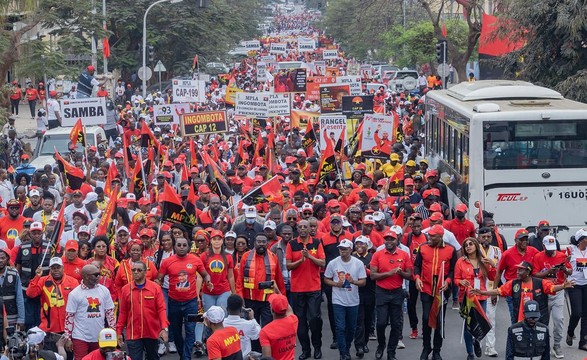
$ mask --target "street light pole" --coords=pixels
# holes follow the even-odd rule
[[[106,0],[103,0],[102,5],[102,14],[104,19],[103,22],[103,27],[105,31],[107,29],[106,24]],[[103,58],[104,74],[105,76],[108,72],[108,60],[105,54],[104,54]],[[108,36],[107,34],[104,36]]]
[[[142,68],[143,72],[142,76],[142,95],[144,99],[146,96],[146,82],[147,82],[145,74],[146,74],[146,47],[147,27],[146,27],[148,13],[155,5],[166,2],[170,2],[171,4],[176,3],[183,1],[184,0],[158,0],[149,6],[145,12],[143,22],[143,28],[142,51]]]

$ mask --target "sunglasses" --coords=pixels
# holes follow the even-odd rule
[[[474,243],[470,243],[472,242],[466,244],[463,246],[467,247],[470,246],[474,246]]]
[[[288,217],[287,220],[297,220],[297,218],[295,217]]]

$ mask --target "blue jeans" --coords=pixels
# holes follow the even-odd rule
[[[198,303],[196,297],[192,300],[184,302],[179,302],[169,298],[169,304],[168,308],[170,327],[174,334],[175,342],[181,360],[191,360],[191,353],[195,340],[195,323],[191,322],[187,322],[187,314],[198,314]],[[182,326],[184,326],[185,332],[185,342],[182,333]]]
[[[474,353],[473,344],[473,337],[467,329],[465,326],[464,331],[464,337],[467,354],[472,354]],[[481,300],[483,301],[479,301],[479,302],[485,312],[486,310],[487,300]]]
[[[510,314],[511,324],[517,323],[518,313],[518,309],[515,310],[517,311],[514,311],[513,306],[513,302],[512,297],[507,296],[505,299],[508,306],[508,309]]]
[[[162,288],[162,290],[166,306],[167,306],[167,315],[169,318],[169,306],[168,289],[166,288]],[[173,330],[169,329],[168,334],[168,342],[174,342]]]
[[[357,320],[359,306],[346,306],[335,304],[333,304],[333,313],[335,322],[336,334],[336,340],[340,355],[350,355],[350,347],[354,338]]]

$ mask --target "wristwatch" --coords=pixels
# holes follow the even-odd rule
[[[168,332],[168,328],[166,327],[167,328],[163,328],[162,331]]]

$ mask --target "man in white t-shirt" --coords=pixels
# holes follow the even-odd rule
[[[261,328],[254,317],[254,313],[252,309],[246,309],[245,312],[247,317],[246,319],[241,317],[241,312],[243,308],[244,301],[238,294],[231,294],[227,300],[227,310],[228,314],[223,323],[225,327],[230,326],[235,327],[238,331],[240,337],[242,357],[246,359],[251,350],[251,340],[255,340],[259,339]]]
[[[364,265],[359,259],[351,256],[353,248],[353,244],[350,240],[344,239],[338,245],[340,256],[329,262],[324,273],[324,283],[332,287],[332,299],[336,333],[336,339],[341,359],[346,360],[350,360],[350,346],[354,338],[360,300],[358,287],[366,286],[366,273]]]
[[[104,327],[106,321],[109,327],[115,328],[116,324],[114,309],[114,304],[109,291],[106,287],[98,283],[100,274],[99,268],[93,265],[85,265],[82,269],[82,282],[69,295],[66,307],[65,330],[65,334],[67,338],[66,345],[66,350],[74,352],[74,360],[80,360],[86,355],[99,348],[96,336]]]
[[[61,112],[60,105],[58,101],[58,93],[55,91],[49,91],[49,97],[47,100],[47,113],[46,115],[48,123],[48,128],[51,129],[61,126],[62,119],[61,118]]]

